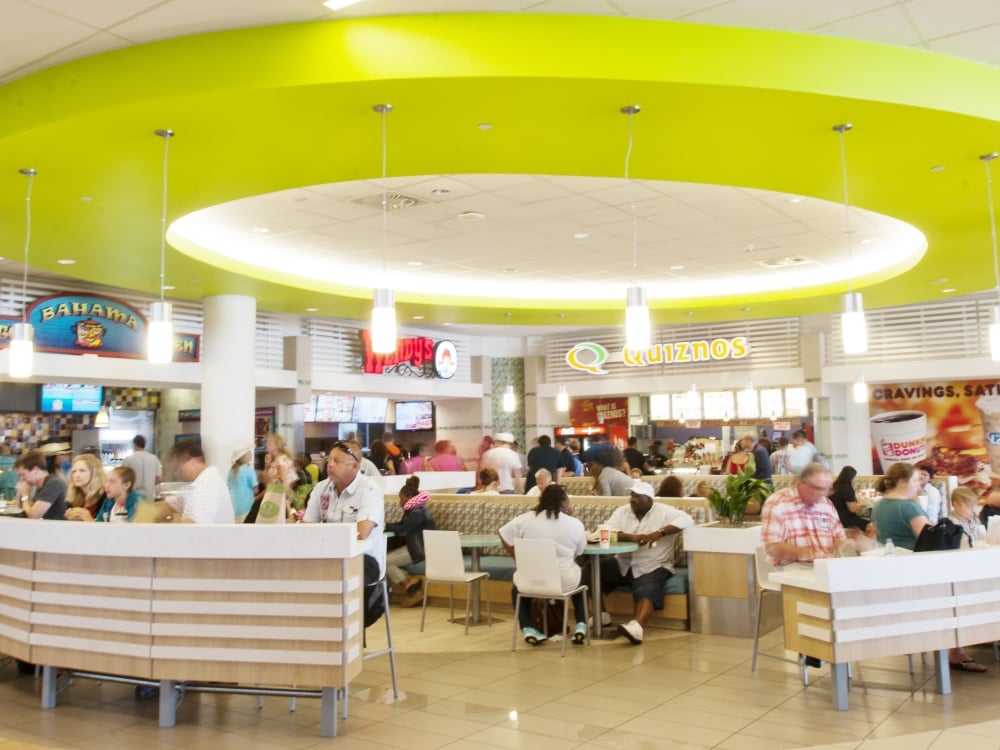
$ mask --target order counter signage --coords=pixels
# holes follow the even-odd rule
[[[17,524],[16,533],[3,534],[0,562],[0,652],[44,666],[42,707],[55,707],[55,667],[93,676],[109,676],[160,686],[160,726],[174,725],[174,694],[182,682],[227,683],[243,686],[317,686],[313,694],[321,698],[323,736],[335,735],[337,700],[363,665],[363,553],[370,543],[357,541],[355,524],[201,526],[174,524],[116,526],[107,524],[37,523],[0,518],[0,524]]]

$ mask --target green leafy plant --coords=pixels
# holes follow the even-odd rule
[[[754,501],[759,505],[763,503],[771,492],[772,488],[764,479],[754,479],[752,468],[748,467],[739,474],[726,476],[724,491],[715,490],[708,496],[708,501],[716,515],[721,521],[736,525],[741,523],[749,505]]]

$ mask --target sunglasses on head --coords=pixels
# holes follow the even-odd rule
[[[339,450],[348,454],[357,462],[360,463],[360,460],[353,448],[346,443],[341,441],[339,441],[333,445],[333,449]]]

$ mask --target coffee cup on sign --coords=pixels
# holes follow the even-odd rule
[[[1000,396],[982,396],[975,402],[980,414],[988,462],[992,473],[1000,475]]]
[[[898,462],[916,464],[925,459],[927,454],[926,447],[927,418],[925,413],[915,410],[898,410],[874,415],[870,420],[871,435],[883,472],[888,471],[889,467]]]

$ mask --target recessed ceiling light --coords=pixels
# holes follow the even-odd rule
[[[335,11],[340,10],[359,1],[357,0],[324,0],[323,5],[331,10]]]
[[[478,129],[485,131],[491,130],[494,126],[490,123],[485,122],[477,124]]]
[[[319,308],[315,307],[307,307],[306,310],[306,312],[317,312]]]
[[[60,265],[72,265],[76,263],[75,259],[70,259],[59,259],[55,262]]]
[[[793,196],[788,198],[788,202],[794,204],[798,204],[803,202],[807,200],[804,196]]]
[[[432,195],[441,196],[448,194],[452,191],[446,188],[436,188],[431,190]]]
[[[165,285],[162,287],[164,291],[171,291],[175,290],[176,287],[172,285]]]
[[[944,171],[947,168],[943,165],[935,165],[930,168],[930,171],[936,173]]]
[[[441,324],[444,326],[449,326],[453,325],[449,322],[445,322]]]
[[[931,283],[937,285],[943,284],[947,283],[949,279],[944,277],[933,280]]]
[[[859,244],[862,245],[866,245],[871,244],[876,242],[878,241],[874,238],[868,238],[861,240]]]
[[[424,265],[424,262],[420,260],[412,260],[407,262],[407,265],[411,267],[420,267]]]
[[[286,198],[286,202],[304,202],[308,200],[308,198],[304,196],[291,196]]]
[[[585,232],[573,232],[573,238],[579,240],[586,239],[590,237],[589,233]]]
[[[85,196],[80,196],[79,200],[82,202],[91,202],[93,197],[84,195]]]
[[[466,211],[457,215],[458,220],[463,221],[480,221],[486,218],[484,213],[476,211]]]
[[[414,315],[413,318],[413,320],[422,320],[426,317],[423,315]]]
[[[671,265],[670,267],[669,265],[669,270],[677,271],[680,270],[684,270],[686,266],[682,265]]]
[[[504,268],[503,271],[505,273],[516,273],[518,269],[514,268]]]
[[[957,291],[957,289],[955,288],[947,287],[949,288],[945,288],[941,289],[941,293],[944,294],[948,294],[953,293]]]
[[[262,234],[270,233],[271,229],[265,226],[256,226],[251,230],[255,233]]]

